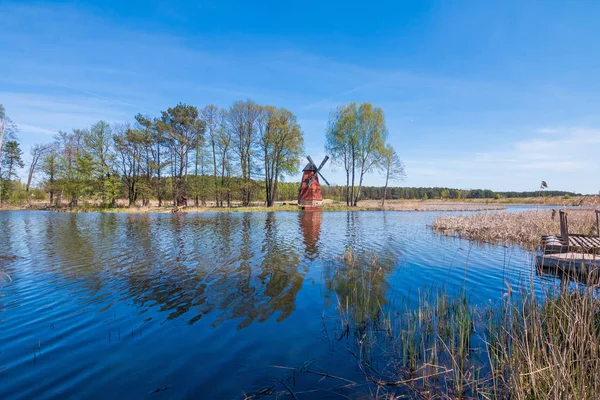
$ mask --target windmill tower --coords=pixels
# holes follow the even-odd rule
[[[319,181],[319,175],[328,186],[329,184],[320,172],[320,171],[330,157],[326,156],[318,168],[311,157],[307,156],[309,163],[305,166],[299,191],[298,204],[303,208],[313,208],[322,206],[323,199],[321,191],[321,187]]]

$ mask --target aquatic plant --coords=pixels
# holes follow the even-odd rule
[[[377,387],[376,394],[383,396],[409,395],[424,398],[513,398],[517,399],[594,398],[600,389],[600,300],[596,298],[596,287],[547,286],[542,295],[535,296],[532,283],[516,293],[509,285],[506,296],[485,306],[471,304],[469,293],[462,289],[453,292],[443,287],[426,288],[419,291],[413,304],[407,295],[396,295],[374,309],[372,297],[365,295],[378,276],[365,272],[357,283],[358,287],[338,302],[342,335],[352,340],[350,349],[367,381]],[[347,250],[344,260],[356,266],[361,257]],[[377,270],[377,258],[371,258],[365,265],[367,271]]]
[[[11,256],[5,255],[0,254],[0,290],[4,284],[13,280],[12,279],[10,275],[5,271],[5,264],[8,262],[13,261],[17,258],[15,256]],[[2,297],[2,293],[0,293],[0,297]]]
[[[557,213],[552,210],[535,210],[522,212],[505,212],[483,213],[464,215],[441,215],[432,224],[432,228],[439,233],[447,235],[454,235],[471,240],[489,243],[516,244],[528,248],[533,248],[541,246],[541,235],[560,235],[560,223]],[[578,210],[569,214],[569,231],[573,233],[596,234],[596,222],[594,210]]]
[[[561,398],[584,399],[596,398],[600,387],[600,300],[596,298],[596,288],[591,287],[570,289],[565,284],[556,290],[547,290],[543,300],[533,296],[533,287],[513,296],[507,296],[504,301],[502,307],[490,311],[485,332],[487,347],[487,355],[490,362],[494,393],[498,395],[509,394],[511,398],[526,399],[548,399]]]

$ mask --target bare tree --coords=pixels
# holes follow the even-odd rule
[[[237,154],[241,169],[243,205],[246,206],[250,205],[251,189],[252,161],[255,156],[255,153],[258,137],[257,123],[261,113],[261,107],[251,100],[237,101],[230,108],[227,114],[228,129],[232,130],[233,148]]]
[[[208,137],[207,136],[208,145],[211,151],[213,167],[213,173],[216,205],[219,206],[219,199],[218,180],[217,176],[218,174],[217,159],[220,129],[223,129],[223,120],[224,114],[223,110],[212,104],[205,107],[201,110],[201,114],[206,126]]]
[[[40,162],[45,158],[51,149],[52,145],[50,144],[34,144],[31,148],[30,152],[31,156],[31,162],[29,168],[28,178],[26,186],[26,192],[29,192],[33,177],[39,170],[41,166]]]
[[[126,186],[129,207],[135,206],[139,191],[139,181],[145,177],[145,172],[143,169],[144,137],[143,131],[130,128],[129,124],[118,124],[113,127],[113,141],[116,154],[116,165]]]
[[[0,162],[2,158],[2,153],[3,143],[5,131],[5,123],[4,118],[0,118]]]
[[[16,141],[17,128],[10,118],[6,115],[4,106],[0,103],[0,170],[1,170],[3,161],[4,153],[4,139],[7,139],[7,141]],[[0,174],[0,202],[1,204],[3,183],[2,180],[2,174]]]
[[[230,184],[231,170],[232,166],[231,165],[232,131],[223,124],[218,131],[217,138],[217,146],[220,165],[220,185],[219,206],[223,208],[223,195],[226,195],[227,207],[231,207],[231,189]]]
[[[379,161],[380,165],[379,166],[381,170],[385,172],[386,179],[383,193],[382,204],[382,208],[384,207],[387,194],[387,190],[389,181],[395,181],[402,180],[406,176],[405,169],[403,162],[400,160],[398,155],[394,149],[388,144],[381,153],[381,157]]]

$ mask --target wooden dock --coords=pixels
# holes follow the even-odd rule
[[[568,221],[568,215],[566,211],[560,209],[559,213],[560,219],[560,236],[542,236],[542,245],[546,253],[566,253],[570,252],[589,253],[593,253],[600,254],[600,210],[594,210],[596,215],[596,227],[597,235],[574,234],[569,232]],[[557,211],[553,209],[553,214]]]
[[[556,268],[560,270],[570,270],[579,273],[585,273],[600,268],[600,256],[595,254],[575,253],[570,252],[566,253],[543,254],[537,256],[537,265],[547,268]]]
[[[593,237],[585,235],[570,235],[566,241],[559,236],[542,236],[542,246],[547,253],[560,253],[569,252],[592,253],[597,253],[600,248],[600,237]]]
[[[596,214],[596,225],[597,235],[593,235],[573,234],[569,232],[567,211],[560,210],[560,236],[542,236],[542,253],[536,257],[536,263],[537,267],[547,273],[558,275],[570,275],[584,278],[587,282],[591,279],[597,282],[600,275],[600,210],[594,210]]]
[[[537,255],[536,266],[538,274],[547,276],[548,275],[555,277],[566,283],[571,282],[577,282],[588,285],[590,284],[595,285],[600,283],[600,257],[593,254],[569,253],[558,253],[554,254]]]

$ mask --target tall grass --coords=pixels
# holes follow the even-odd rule
[[[600,386],[600,303],[596,296],[595,288],[580,288],[572,290],[565,285],[554,291],[547,291],[544,300],[536,299],[532,294],[532,290],[525,291],[514,297],[508,297],[502,306],[490,314],[485,334],[488,345],[487,352],[496,387],[500,393],[519,399],[553,399],[557,398],[582,399],[597,398]]]
[[[472,304],[469,294],[464,288],[453,292],[441,286],[419,290],[412,303],[407,295],[396,295],[382,302],[369,292],[381,282],[377,258],[360,256],[349,251],[342,260],[357,269],[364,268],[354,288],[338,298],[341,338],[347,337],[352,344],[349,350],[355,356],[360,370],[381,396],[409,395],[414,398],[551,399],[594,399],[600,391],[600,305],[595,288],[570,288],[566,285],[546,287],[542,296],[535,296],[532,284],[517,292],[510,290],[502,299],[484,306]]]
[[[471,240],[490,243],[517,244],[527,248],[532,248],[541,246],[541,235],[560,235],[560,222],[557,213],[552,210],[536,210],[534,211],[518,212],[512,213],[506,212],[482,213],[456,216],[446,215],[439,216],[431,225],[437,232],[448,235],[454,235]],[[596,222],[594,210],[569,212],[569,231],[573,233],[596,234]]]

